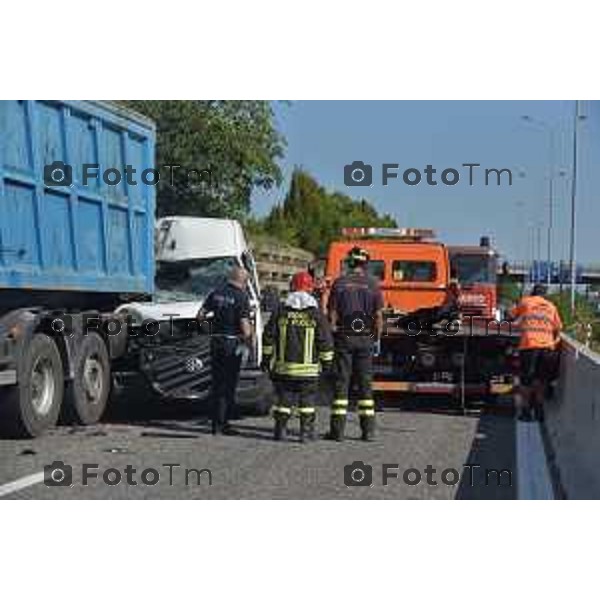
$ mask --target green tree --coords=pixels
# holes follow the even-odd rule
[[[125,101],[126,105],[154,120],[157,125],[156,164],[160,167],[169,164],[181,165],[180,169],[161,170],[161,180],[157,192],[157,215],[162,216],[171,214],[239,218],[249,213],[251,192],[256,187],[268,188],[281,182],[281,173],[277,161],[283,156],[285,141],[275,128],[272,105],[265,101]],[[188,177],[188,169],[197,171]],[[170,185],[172,172],[174,186]]]
[[[507,308],[511,308],[519,300],[522,295],[521,284],[511,280],[508,276],[498,276],[498,303]]]
[[[583,294],[576,294],[575,299],[575,312],[571,312],[570,296],[569,292],[549,294],[548,299],[554,303],[558,309],[566,331],[574,333],[576,329],[584,327],[589,323],[596,323],[598,319],[595,308],[587,299]]]
[[[342,227],[359,226],[371,226],[396,227],[396,221],[389,215],[380,215],[374,207],[366,200],[354,200],[348,196],[336,192],[330,193],[305,171],[297,168],[292,175],[289,190],[282,204],[275,206],[261,225],[264,232],[288,243],[301,247],[318,255],[326,251],[331,241],[339,237]]]

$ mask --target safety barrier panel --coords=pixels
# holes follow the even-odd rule
[[[572,499],[600,499],[600,356],[586,347],[567,336],[563,336],[559,385],[555,396],[546,403],[546,421],[545,426],[554,464],[557,469],[561,485],[567,498]]]

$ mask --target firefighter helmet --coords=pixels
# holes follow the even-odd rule
[[[291,291],[304,291],[310,293],[314,292],[314,281],[312,277],[309,273],[305,271],[301,271],[293,275],[291,282]]]
[[[370,258],[369,254],[366,250],[359,247],[355,245],[350,251],[348,255],[348,260],[352,268],[359,266],[364,265],[368,262]]]

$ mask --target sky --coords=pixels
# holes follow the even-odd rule
[[[552,232],[552,256],[553,260],[568,260],[572,173],[574,101],[299,101],[274,103],[277,126],[287,140],[286,155],[281,164],[285,177],[282,187],[267,191],[257,191],[253,198],[253,213],[263,216],[285,196],[291,172],[296,165],[305,169],[330,191],[337,190],[356,198],[367,198],[379,211],[392,214],[400,226],[433,227],[439,239],[450,244],[477,244],[481,235],[488,235],[502,255],[511,260],[529,260],[547,255],[549,176],[554,173],[554,226]],[[581,101],[580,110],[584,117],[578,126],[577,229],[577,262],[600,263],[599,225],[600,221],[600,177],[596,174],[600,161],[600,102]],[[369,187],[347,187],[344,183],[344,166],[359,160],[373,166],[373,185]],[[423,172],[427,164],[436,169],[437,186],[427,185],[425,173],[419,186],[408,186],[401,180],[404,169],[416,168]],[[505,175],[502,186],[496,186],[495,177],[485,186],[485,168],[510,169],[513,175],[511,187]],[[398,178],[382,185],[382,163],[399,163]],[[456,168],[461,178],[454,187],[441,183],[441,171]],[[469,187],[469,171],[462,163],[480,163],[482,168],[474,169],[473,185]]]

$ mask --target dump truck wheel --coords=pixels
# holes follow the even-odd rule
[[[17,437],[37,437],[56,424],[60,413],[64,391],[64,375],[61,357],[54,341],[46,334],[35,334],[25,351],[19,369],[19,385],[3,390],[0,400],[0,431],[5,434]]]
[[[105,410],[110,392],[111,384],[110,361],[106,346],[102,338],[97,334],[91,333],[84,337],[77,356],[74,371],[74,379],[68,384],[64,405],[63,417],[66,422],[84,425],[89,425],[99,422]]]

